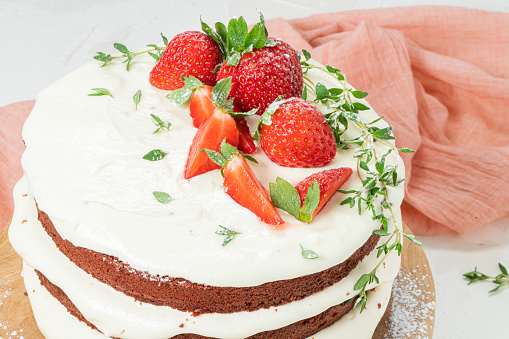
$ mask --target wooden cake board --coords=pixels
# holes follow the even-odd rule
[[[386,312],[373,335],[373,339],[425,339],[432,338],[434,326],[435,308],[435,293],[433,277],[425,254],[421,247],[405,240],[402,253],[402,267],[393,287],[393,294]],[[7,233],[9,225],[0,233],[0,338],[7,339],[25,338],[30,339],[44,339],[43,335],[39,331],[34,318],[21,275],[22,261],[9,243]],[[404,225],[405,232],[411,234],[410,230]]]

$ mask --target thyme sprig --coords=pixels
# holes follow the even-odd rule
[[[386,160],[391,153],[399,151],[406,153],[415,151],[405,148],[396,148],[391,140],[396,139],[392,134],[393,127],[379,127],[375,124],[384,117],[365,123],[359,116],[362,111],[366,111],[370,108],[358,100],[367,97],[367,92],[352,89],[346,84],[344,74],[338,69],[329,65],[323,66],[312,63],[310,53],[304,50],[300,58],[304,74],[305,87],[302,98],[307,99],[309,91],[316,98],[312,101],[326,106],[329,112],[325,114],[326,120],[331,127],[339,149],[357,148],[354,156],[357,160],[357,172],[362,184],[360,188],[352,190],[337,190],[342,193],[352,195],[342,200],[341,205],[348,205],[353,209],[356,205],[359,215],[367,210],[380,225],[379,229],[374,230],[372,234],[385,237],[385,241],[377,247],[377,258],[381,258],[378,263],[369,273],[362,274],[354,286],[354,290],[359,292],[355,307],[360,304],[360,312],[364,311],[367,301],[366,288],[373,282],[380,283],[376,272],[394,250],[401,256],[403,236],[407,238],[417,245],[422,245],[413,235],[405,233],[398,223],[389,198],[389,187],[396,187],[406,179],[399,179],[397,171],[398,165],[389,164]],[[314,83],[307,75],[308,71],[313,68],[321,70],[330,76],[340,86],[332,88],[328,88],[321,82]],[[345,133],[350,125],[354,125],[360,132],[352,139],[345,138]],[[379,149],[386,149],[385,153],[381,154]],[[394,226],[392,230],[388,229],[390,224]],[[378,149],[377,145],[383,146]]]
[[[469,281],[468,285],[478,281],[485,280],[489,280],[493,283],[498,285],[488,293],[492,293],[498,291],[500,288],[509,286],[509,275],[506,267],[499,263],[499,268],[501,273],[494,277],[485,274],[478,271],[476,266],[473,271],[463,274]]]
[[[163,39],[164,46],[159,46],[155,44],[150,44],[146,46],[151,48],[137,52],[133,52],[128,49],[124,44],[118,43],[113,44],[114,48],[123,54],[114,56],[103,52],[98,52],[93,58],[104,63],[100,66],[103,67],[105,66],[115,59],[125,59],[121,62],[126,63],[126,68],[129,72],[131,62],[136,56],[147,53],[153,58],[154,58],[156,62],[159,61],[164,52],[168,43],[167,38],[161,33],[162,41]]]

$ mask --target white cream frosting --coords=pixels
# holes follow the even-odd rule
[[[49,87],[38,96],[36,105],[22,131],[27,148],[21,161],[31,190],[40,208],[49,215],[60,235],[74,244],[118,257],[137,269],[155,274],[182,277],[194,282],[217,286],[250,286],[276,280],[287,279],[324,270],[345,260],[367,240],[377,225],[366,212],[359,216],[356,210],[338,204],[345,196],[338,192],[309,225],[298,221],[284,211],[279,212],[286,222],[283,230],[277,231],[260,221],[253,213],[237,204],[223,192],[220,171],[213,171],[187,181],[181,178],[189,147],[196,130],[191,123],[188,106],[174,108],[165,97],[168,92],[152,87],[148,81],[148,73],[154,64],[146,58],[140,57],[127,72],[124,64],[116,63],[100,69],[98,62],[90,62]],[[360,183],[356,170],[355,150],[339,151],[333,162],[324,168],[285,168],[272,162],[259,150],[253,155],[261,164],[251,166],[265,188],[279,176],[295,184],[311,174],[329,168],[350,167],[355,171],[342,189],[358,188]],[[223,238],[215,233],[220,225],[242,233],[225,247],[220,246]],[[151,134],[156,129],[149,114],[158,115],[163,121],[172,123],[171,130]],[[168,154],[162,161],[153,162],[141,158],[152,149],[161,149]],[[158,203],[152,195],[153,190],[168,192],[175,199],[167,204]],[[96,86],[109,89],[115,98],[87,96]],[[390,199],[398,207],[404,195],[402,186],[390,190]],[[320,259],[306,260],[301,256],[299,244],[316,252]],[[360,114],[363,120],[372,121],[378,116],[370,110]],[[136,111],[132,96],[141,89],[141,100]],[[319,71],[311,71],[310,76],[323,81],[329,80]],[[400,157],[393,155],[387,161],[397,162]],[[405,175],[401,163],[400,178]]]
[[[189,147],[196,130],[192,125],[187,105],[175,109],[165,97],[168,92],[153,88],[148,81],[148,74],[153,65],[150,58],[141,56],[126,72],[125,65],[116,62],[101,69],[98,62],[90,62],[43,91],[23,129],[23,138],[27,147],[22,160],[25,176],[18,184],[14,193],[16,209],[9,235],[14,248],[30,266],[40,271],[64,291],[87,319],[108,335],[126,338],[167,338],[180,333],[193,333],[226,339],[243,338],[256,333],[279,328],[320,313],[354,295],[353,287],[361,274],[369,272],[379,262],[374,253],[364,259],[349,276],[333,286],[302,300],[262,310],[229,314],[204,314],[197,317],[170,308],[141,303],[97,281],[70,262],[55,246],[38,221],[35,203],[48,214],[60,235],[74,244],[116,257],[139,270],[161,275],[185,278],[193,282],[216,286],[252,286],[271,281],[289,279],[321,271],[345,261],[379,226],[367,211],[360,216],[356,210],[338,204],[346,197],[338,192],[309,225],[298,221],[281,210],[280,215],[286,222],[282,230],[277,231],[262,222],[251,212],[235,203],[223,190],[220,171],[213,171],[189,180],[183,180],[182,175]],[[351,167],[354,172],[342,189],[357,189],[362,185],[357,173],[354,150],[340,150],[332,163],[321,169],[285,168],[272,163],[260,149],[253,154],[260,164],[251,166],[265,188],[279,176],[295,184],[311,174],[330,168]],[[380,289],[388,290],[399,268],[401,258],[392,254],[378,273],[381,283]],[[403,198],[403,185],[388,190],[399,224],[401,220],[399,206]],[[240,233],[227,246],[221,247],[223,237],[216,234],[220,224]],[[311,70],[308,76],[329,86],[338,87],[323,71]],[[162,161],[153,162],[141,158],[154,148],[169,153]],[[150,113],[172,124],[170,131],[156,132]],[[152,195],[152,191],[165,191],[174,198],[169,204],[160,204]],[[404,177],[404,168],[399,156],[393,153],[387,157],[387,164],[399,164],[398,177]],[[108,88],[115,98],[87,96],[96,87]],[[320,258],[313,260],[303,259],[299,244],[316,252]],[[381,314],[366,312],[362,319],[375,327]],[[360,112],[360,118],[367,122],[379,118],[373,110]],[[141,89],[141,100],[136,110],[132,96]],[[344,137],[355,137],[358,132],[351,125]],[[322,339],[336,338],[336,331],[353,325],[335,326],[334,335]],[[377,145],[377,152],[383,154],[388,150],[382,145]],[[377,123],[378,128],[388,126],[383,120]],[[256,117],[250,117],[250,125],[256,124]],[[354,338],[370,338],[367,334]],[[389,298],[386,290],[382,298]]]

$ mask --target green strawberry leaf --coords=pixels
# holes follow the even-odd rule
[[[178,89],[170,92],[166,97],[172,104],[176,106],[180,106],[189,100],[194,91],[199,88],[204,86],[202,82],[193,76],[187,77],[182,75],[185,86]]]
[[[227,66],[237,66],[240,61],[242,54],[239,52],[235,52],[230,55],[230,56],[227,60]]]
[[[220,37],[223,42],[223,43],[227,41],[228,35],[227,29],[225,25],[223,23],[219,22],[218,21],[215,25],[216,31],[217,33]]]
[[[243,155],[245,159],[255,163],[258,164],[259,164],[257,160],[253,157],[247,154],[243,154]]]
[[[266,39],[265,42],[265,46],[263,47],[273,47],[278,45],[280,43],[276,41],[271,39]]]
[[[276,207],[284,210],[295,217],[295,218],[299,219],[299,214],[301,203],[300,197],[295,187],[285,180],[279,177],[276,179],[276,183],[269,183],[270,196],[273,204]]]
[[[205,152],[207,154],[211,161],[222,167],[226,164],[227,160],[222,154],[213,150],[208,149],[204,149],[200,151],[203,152]]]
[[[289,98],[291,99],[283,99],[282,95],[276,98],[271,104],[269,104],[265,111],[261,116],[257,125],[255,135],[253,136],[254,140],[259,140],[259,130],[261,129],[261,125],[263,124],[267,125],[271,125],[272,120],[272,116],[279,107],[283,104],[293,99]]]
[[[233,104],[230,99],[230,102],[228,99],[232,86],[232,78],[228,77],[221,80],[215,85],[212,91],[211,97],[213,102],[217,106],[225,108],[232,110],[233,108]]]
[[[226,142],[226,137],[222,142],[220,147],[220,151],[224,157],[228,160],[231,159],[232,155],[238,153],[240,153],[239,152],[236,147]]]
[[[259,108],[255,108],[247,112],[230,112],[230,115],[235,118],[237,118],[249,116],[256,114]]]
[[[304,221],[308,223],[311,222],[312,216],[314,212],[318,206],[320,199],[320,192],[319,183],[315,180],[309,184],[308,188],[304,202],[300,211],[300,215],[298,219]]]
[[[234,18],[231,19],[228,24],[228,41],[234,51],[241,52],[245,45],[245,40],[246,36],[243,34],[244,30],[243,24],[240,22],[241,16],[238,20]],[[246,29],[247,31],[247,24]]]
[[[200,16],[201,27],[203,32],[210,36],[218,45],[221,51],[221,53],[223,57],[223,59],[227,58],[228,54],[228,49],[226,45],[227,37],[226,35],[222,36],[226,31],[224,24],[220,23],[216,23],[216,28],[217,32],[214,31],[209,25],[202,21],[201,17]],[[223,25],[219,29],[218,28],[218,24]],[[225,30],[223,31],[223,26]]]
[[[265,27],[261,24],[263,23],[256,23],[248,34],[246,38],[245,44],[245,48],[247,48],[251,45],[253,49],[260,49],[264,47],[266,38],[265,31]]]

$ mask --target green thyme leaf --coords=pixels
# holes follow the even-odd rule
[[[304,86],[303,92],[302,95],[302,99],[307,100],[308,93],[307,88],[307,86]]]
[[[170,130],[171,124],[169,121],[167,125],[165,125],[165,124],[159,117],[153,114],[151,114],[152,120],[153,118],[153,122],[158,128],[152,133],[154,134],[158,132],[162,129]]]
[[[159,191],[154,191],[153,194],[157,201],[163,204],[166,204],[173,200],[171,196],[167,193]]]
[[[326,99],[330,97],[329,92],[325,85],[323,83],[319,82],[318,82],[315,87],[316,95],[317,99],[320,100]]]
[[[226,237],[223,242],[222,245],[223,246],[227,245],[233,239],[235,235],[242,234],[239,232],[237,232],[229,229],[223,226],[220,225],[218,226],[222,228],[223,229],[215,232],[215,233],[219,235],[226,236]]]
[[[415,153],[416,151],[411,149],[405,148],[400,148],[399,151],[401,151],[403,153]]]
[[[135,109],[136,111],[141,98],[141,90],[138,90],[133,97],[133,98],[135,105]]]
[[[114,45],[113,45],[115,49],[116,49],[122,53],[128,53],[130,52],[125,45],[124,45],[120,43],[114,43]]]
[[[351,91],[351,94],[356,98],[360,99],[365,98],[368,94],[367,92],[359,91],[355,90],[357,91]]]
[[[355,285],[354,284],[354,289],[355,291],[363,289],[369,282],[370,278],[371,280],[371,275],[369,274],[363,274],[359,279]]]
[[[271,200],[275,207],[282,209],[292,215],[299,220],[300,215],[300,211],[301,203],[300,197],[297,191],[294,186],[282,178],[276,178],[276,183],[269,183],[269,188]]]
[[[96,93],[91,93],[87,95],[90,96],[102,96],[106,95],[109,96],[113,98],[113,96],[108,89],[102,88],[92,88],[93,91],[96,91]]]
[[[363,111],[371,109],[367,106],[363,104],[358,102],[355,102],[352,104],[354,108],[360,111]]]
[[[508,272],[506,268],[500,263],[498,264],[501,271],[504,275],[508,275]]]
[[[478,271],[476,266],[474,271],[463,274],[463,276],[469,280],[468,285],[478,281],[486,280],[490,280],[492,283],[497,285],[496,287],[489,291],[490,294],[495,292],[504,287],[509,287],[509,278],[508,271],[505,266],[500,263],[498,265],[501,273],[494,277],[485,274]]]
[[[143,156],[143,159],[151,161],[158,161],[163,159],[163,158],[168,154],[163,151],[159,149],[154,149]]]
[[[164,46],[167,46],[168,44],[168,39],[164,36],[162,32],[161,31],[160,35],[163,41]]]
[[[103,64],[99,67],[103,67],[113,60],[113,58],[111,54],[106,54],[102,52],[97,52],[97,53],[93,58],[96,60],[103,62]]]
[[[308,188],[304,202],[302,207],[300,211],[300,215],[299,219],[308,223],[311,222],[312,217],[314,212],[318,206],[320,199],[320,187],[319,183],[315,180],[312,181],[314,182],[310,182]]]
[[[414,236],[413,235],[404,233],[404,236],[410,240],[415,244],[421,246],[422,246],[422,243]]]
[[[300,243],[299,245],[301,249],[301,252],[302,256],[306,259],[316,259],[320,257],[313,251],[309,249],[305,249]]]

